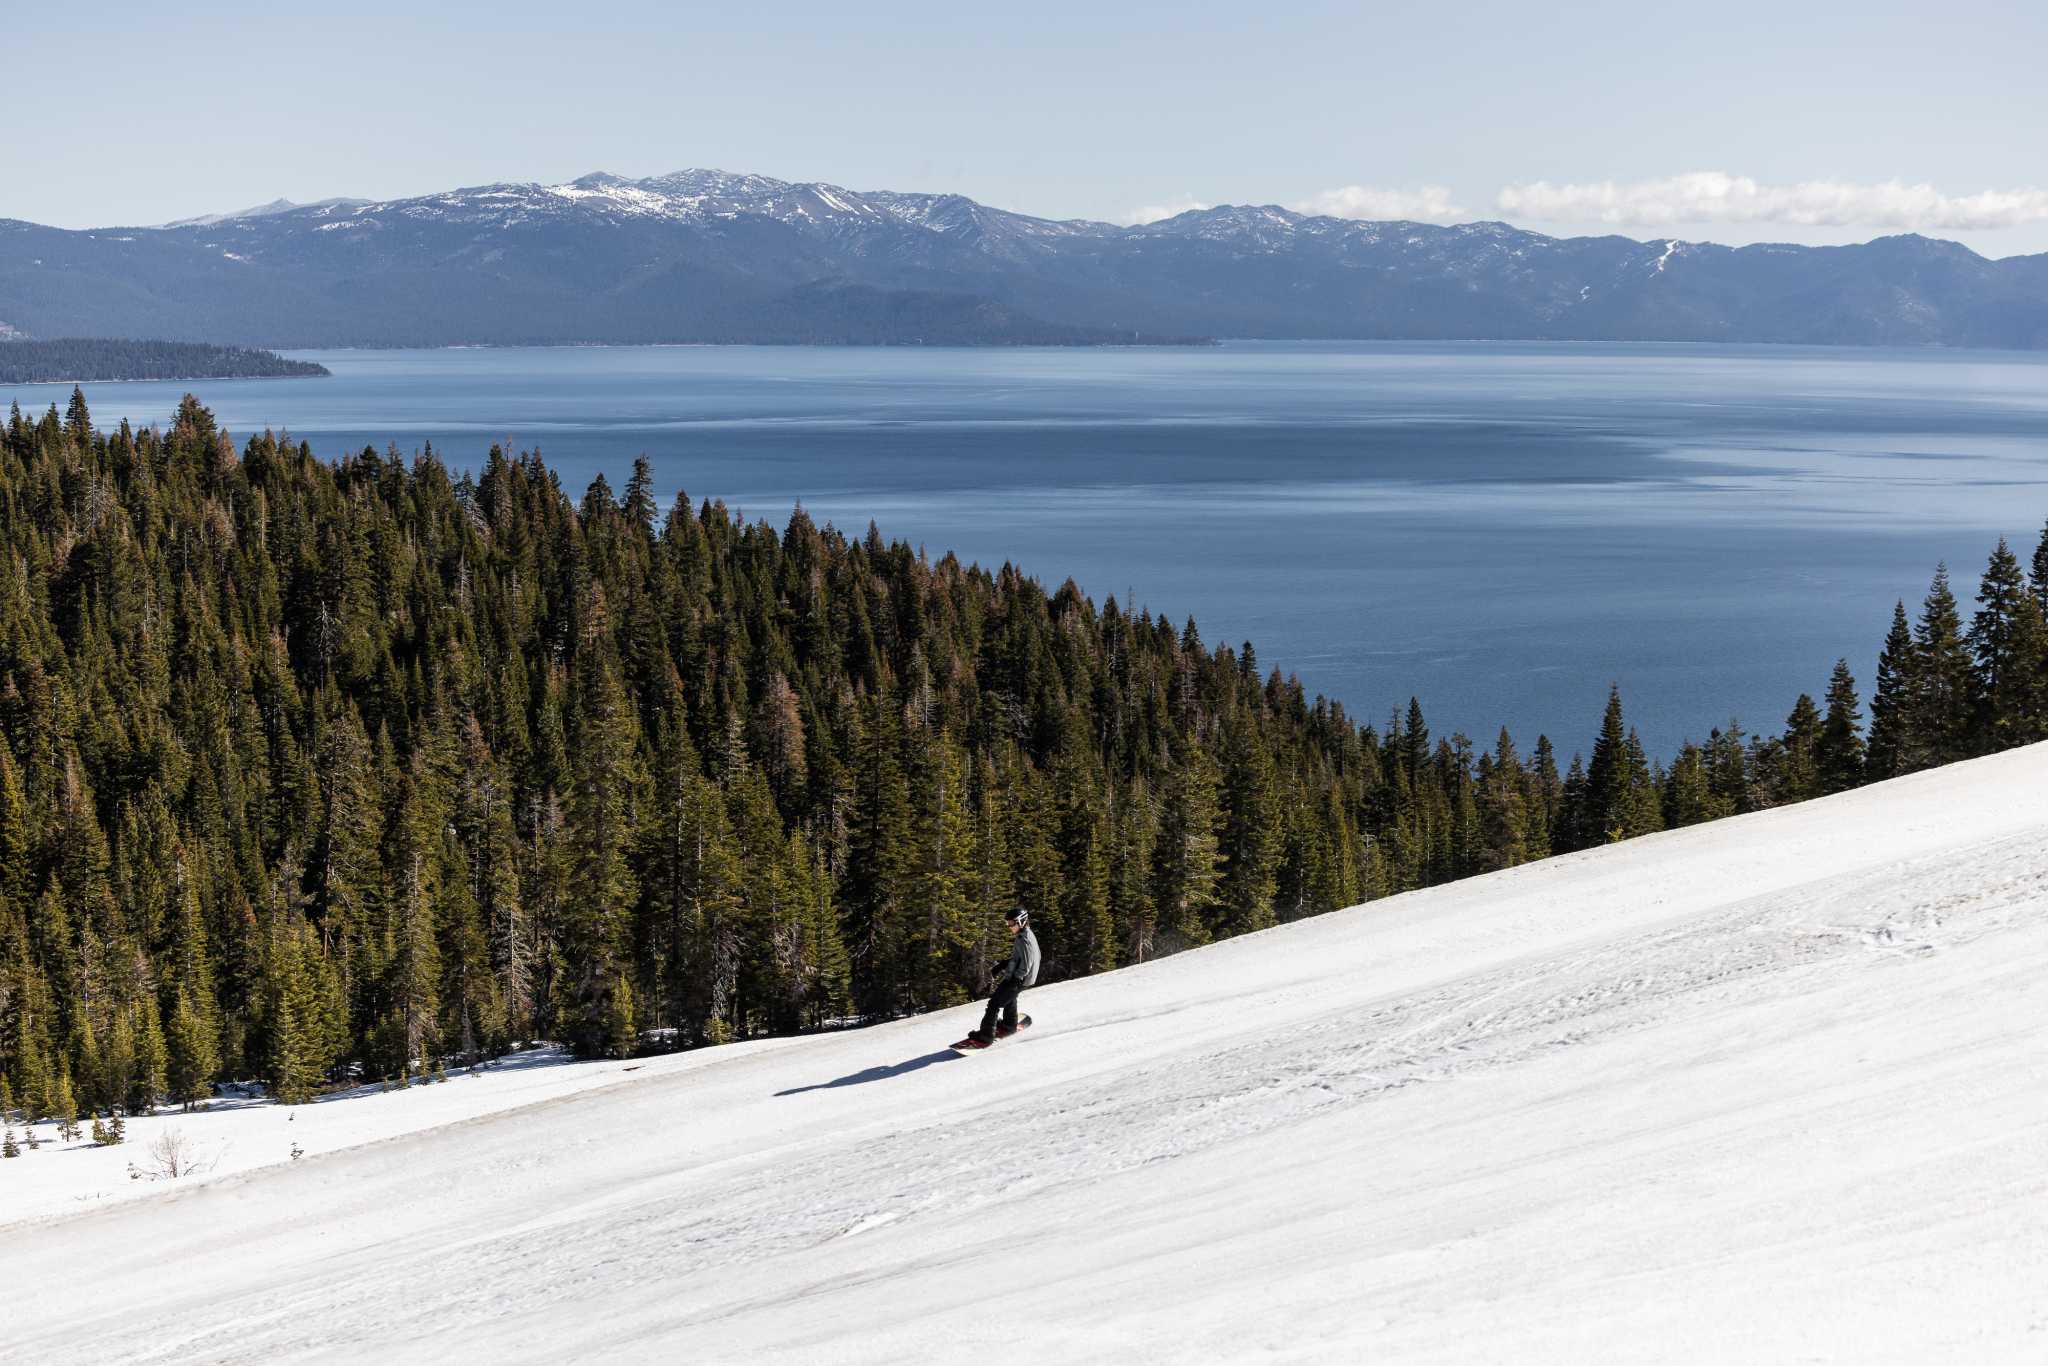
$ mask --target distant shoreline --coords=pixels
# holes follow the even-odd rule
[[[0,343],[0,384],[16,385],[202,381],[219,379],[331,377],[331,371],[315,362],[290,359],[265,349],[149,339],[103,338],[62,338],[46,340],[17,340]]]
[[[107,377],[69,376],[15,380],[0,378],[0,385],[40,386],[45,385],[93,385],[202,382],[221,380],[247,381],[332,378],[330,371],[323,375],[307,374],[198,374]],[[330,350],[339,348],[316,348]]]

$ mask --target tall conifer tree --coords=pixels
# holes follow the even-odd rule
[[[1975,669],[1971,742],[1976,753],[1990,753],[2041,738],[2040,707],[2048,665],[2048,628],[2040,601],[2030,590],[2019,561],[2002,538],[1991,556],[1977,593],[1978,606],[1967,635]]]
[[[1826,696],[1827,708],[1815,754],[1816,771],[1821,791],[1828,794],[1844,791],[1858,785],[1864,778],[1865,754],[1856,684],[1845,658],[1837,661],[1831,674]]]
[[[1971,733],[1977,710],[1972,663],[1945,564],[1938,567],[1914,629],[1914,687],[1909,691],[1907,762],[1910,770],[1931,767],[1967,757],[1971,750]]]
[[[1914,744],[1908,735],[1913,725],[1913,692],[1917,685],[1918,671],[1914,642],[1902,600],[1895,603],[1891,625],[1878,658],[1875,686],[1870,705],[1870,723],[1864,771],[1867,781],[1881,781],[1910,771],[1910,757]]]

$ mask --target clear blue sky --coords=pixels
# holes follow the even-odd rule
[[[286,197],[393,197],[494,180],[561,180],[598,168],[635,176],[707,165],[866,188],[945,189],[1036,214],[1120,219],[1197,202],[1277,202],[1378,216],[1501,217],[1546,231],[1750,240],[1846,241],[1914,227],[1999,255],[2048,250],[2048,5],[2011,3],[1574,4],[1222,4],[1045,0],[1001,9],[964,3],[554,4],[146,5],[109,0],[90,6],[20,5],[9,17],[0,214],[73,227],[154,222]],[[1711,170],[1755,183],[1672,180]]]

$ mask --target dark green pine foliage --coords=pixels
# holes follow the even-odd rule
[[[1509,732],[1504,727],[1499,733],[1493,754],[1480,757],[1478,783],[1486,866],[1496,868],[1513,867],[1532,859],[1529,783]]]
[[[781,531],[679,496],[658,526],[652,463],[637,461],[619,497],[601,480],[573,499],[539,458],[494,451],[474,477],[371,448],[331,465],[268,432],[236,445],[194,399],[158,428],[96,431],[83,392],[61,413],[8,418],[0,442],[0,818],[0,1069],[17,1121],[202,1099],[220,1076],[259,1077],[294,1101],[354,1074],[415,1080],[530,1038],[562,1038],[589,1055],[683,1046],[945,1005],[985,990],[1005,905],[1024,904],[1040,927],[1052,981],[1448,879],[1825,791],[2041,734],[2039,607],[2048,595],[2048,537],[2022,586],[2012,556],[1995,557],[1968,633],[1936,592],[1915,632],[1899,609],[1878,676],[1865,751],[1853,679],[1838,665],[1822,713],[1803,698],[1781,735],[1749,737],[1731,723],[1661,766],[1644,753],[1613,692],[1588,764],[1553,749],[1435,737],[1413,699],[1379,731],[1259,664],[1252,647],[1210,650],[1195,627],[1029,579],[818,526],[799,508]]]
[[[568,971],[561,1025],[562,1036],[585,1056],[624,1055],[632,1050],[635,1038],[630,991],[622,990],[628,960],[629,918],[640,891],[629,856],[636,842],[637,724],[607,647],[604,596],[594,587],[584,605],[584,645],[571,705],[577,721],[571,764],[572,781],[562,853],[568,865],[569,902],[563,921],[561,951]]]
[[[1978,606],[1967,635],[1975,671],[1975,693],[1971,727],[1971,746],[1977,753],[1989,753],[2044,738],[2043,701],[2048,698],[2048,629],[2041,600],[2030,588],[2018,559],[2001,538],[1989,560],[1977,596]]]
[[[1277,778],[1270,753],[1261,742],[1250,716],[1236,716],[1226,723],[1222,747],[1223,773],[1220,844],[1221,876],[1217,891],[1216,933],[1228,935],[1265,928],[1274,923],[1273,899],[1277,883],[1280,839]]]
[[[1827,721],[1810,695],[1801,693],[1787,719],[1787,728],[1776,748],[1776,770],[1771,794],[1774,805],[1803,801],[1822,794],[1823,786],[1820,774],[1820,757]]]
[[[1577,824],[1582,846],[1616,842],[1629,836],[1633,809],[1628,735],[1618,686],[1612,686],[1585,776],[1584,814]]]
[[[1911,772],[1947,763],[1969,756],[1978,719],[1971,656],[1945,565],[1938,566],[1914,629],[1903,744],[1903,771]]]
[[[1821,792],[1828,795],[1858,786],[1864,779],[1866,756],[1856,685],[1847,660],[1837,661],[1831,674],[1826,694],[1826,710],[1815,752],[1816,774]]]
[[[110,381],[244,377],[324,376],[330,373],[324,366],[309,362],[289,360],[270,351],[199,343],[121,339],[74,338],[43,340],[13,340],[0,347],[0,383],[13,384],[65,381]],[[75,387],[72,408],[73,417],[83,408],[83,399]],[[67,433],[81,429],[67,418]]]
[[[1908,757],[1912,747],[1908,734],[1913,722],[1912,692],[1918,675],[1915,648],[1903,600],[1895,603],[1891,625],[1878,657],[1875,687],[1870,704],[1870,722],[1864,769],[1866,781],[1881,781],[1910,771]]]
[[[2044,610],[2048,612],[2048,524],[2044,526],[2031,561],[2030,572],[2030,586]]]

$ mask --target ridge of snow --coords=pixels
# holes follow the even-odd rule
[[[972,1006],[852,1032],[532,1071],[533,1105],[491,1113],[489,1077],[285,1111],[270,1106],[134,1122],[124,1159],[164,1125],[279,1165],[154,1186],[141,1198],[23,1225],[98,1154],[42,1151],[0,1165],[0,1282],[12,1287],[7,1343],[23,1358],[256,1361],[305,1358],[885,1361],[1002,1357],[1023,1326],[1033,1360],[1473,1361],[2016,1360],[2040,1356],[2048,1260],[2040,1138],[2048,1129],[2048,746],[2035,746],[1800,805],[1635,840],[1325,915],[1121,971],[1027,992],[1038,1025],[1019,1042],[963,1058],[942,1047],[970,1023]],[[390,1139],[281,1161],[283,1130],[343,1122]]]

